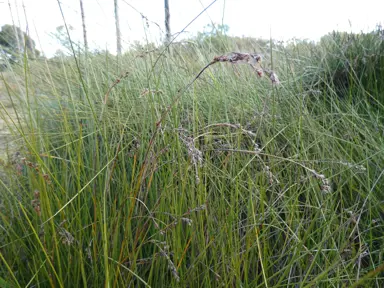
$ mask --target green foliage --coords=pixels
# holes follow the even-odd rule
[[[3,54],[3,55],[7,54],[11,55],[11,60],[15,60],[19,55],[24,53],[24,50],[28,54],[29,58],[33,59],[38,57],[40,53],[35,47],[35,41],[31,38],[24,32],[18,27],[11,25],[6,24],[2,26],[0,33],[0,48]]]
[[[312,50],[313,64],[320,64],[318,68],[314,70],[318,74],[314,74],[312,80],[316,80],[318,84],[318,88],[323,88],[330,85],[339,96],[355,102],[359,101],[363,98],[370,98],[370,103],[380,110],[384,103],[384,82],[377,79],[384,79],[384,32],[380,26],[374,32],[357,34],[342,32],[334,32],[323,37],[317,47]],[[372,95],[376,96],[372,100]]]
[[[65,50],[70,52],[71,55],[72,53],[72,47],[74,48],[76,52],[79,51],[81,51],[81,48],[77,43],[73,42],[70,41],[70,37],[68,34],[68,32],[70,32],[74,30],[74,27],[70,25],[68,25],[68,31],[67,31],[65,26],[63,25],[56,27],[56,30],[53,34],[53,35],[63,48],[65,48]]]
[[[266,78],[258,78],[247,65],[233,67],[228,62],[211,65],[175,103],[179,93],[213,57],[223,53],[204,41],[198,45],[175,45],[165,58],[157,50],[131,51],[122,57],[118,67],[114,56],[104,53],[77,56],[77,62],[67,56],[42,63],[28,62],[18,83],[6,83],[21,120],[6,121],[23,148],[3,168],[7,176],[0,181],[0,283],[10,286],[71,287],[219,287],[349,287],[353,286],[378,287],[383,283],[384,235],[383,215],[384,187],[382,166],[384,162],[383,116],[372,110],[370,100],[364,98],[357,102],[343,101],[349,94],[336,95],[332,78],[325,78],[324,66],[329,53],[338,52],[334,46],[328,51],[324,42],[318,47],[306,42],[286,48],[273,43],[272,57],[263,64],[273,66],[283,84],[275,88]],[[242,45],[244,51],[256,50],[256,41],[236,39],[231,49]],[[362,82],[351,82],[348,90],[365,89]],[[378,81],[382,86],[383,78],[367,78],[367,87]],[[382,92],[372,89],[372,97],[376,98]],[[1,109],[1,116],[6,119],[7,110]],[[129,72],[124,78],[121,71]]]
[[[228,46],[227,39],[226,35],[229,30],[229,26],[227,25],[215,24],[217,25],[209,24],[204,27],[204,31],[202,32],[198,32],[197,36],[195,41],[198,43],[200,48],[205,47],[211,47],[216,51],[220,53],[223,53],[228,52]]]

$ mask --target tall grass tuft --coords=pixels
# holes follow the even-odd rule
[[[10,109],[3,105],[1,112],[14,138],[9,159],[2,164],[6,177],[1,177],[0,242],[0,286],[5,287],[267,287],[381,287],[384,280],[383,169],[384,158],[383,117],[373,107],[381,107],[382,81],[374,65],[362,69],[369,74],[361,79],[350,71],[347,88],[338,92],[336,80],[324,72],[335,71],[328,60],[335,52],[350,58],[339,45],[329,46],[322,42],[315,47],[318,58],[310,58],[308,46],[274,47],[259,70],[235,64],[228,57],[207,42],[199,45],[174,45],[166,56],[158,51],[131,51],[119,59],[119,73],[115,57],[109,54],[71,56],[42,61],[26,61],[24,66],[2,74],[3,85],[18,117],[8,117]],[[269,79],[256,77],[262,71],[279,75],[280,85],[272,85]],[[363,88],[371,96],[345,102]],[[361,41],[358,47],[367,52],[369,42]],[[237,50],[236,43],[228,41],[228,51]],[[212,59],[219,60],[199,74]],[[255,53],[255,47],[250,44],[245,51]]]

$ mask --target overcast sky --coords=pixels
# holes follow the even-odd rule
[[[343,0],[324,0],[320,1],[300,0],[280,0],[268,1],[246,0],[169,0],[170,4],[171,22],[172,33],[179,32],[196,16],[212,2],[216,2],[186,30],[190,33],[183,36],[196,35],[197,31],[202,31],[204,26],[212,22],[219,24],[223,23],[229,26],[229,35],[269,38],[270,37],[280,40],[286,40],[296,37],[317,40],[323,35],[333,30],[361,32],[368,32],[375,28],[376,24],[384,25],[384,0],[347,1]],[[12,15],[16,25],[26,31],[26,24],[23,7],[24,3],[31,36],[37,43],[40,38],[40,44],[37,44],[39,50],[43,50],[47,56],[52,56],[60,47],[56,39],[50,36],[57,26],[63,25],[63,20],[57,0],[0,0],[0,25],[12,24]],[[135,40],[143,40],[146,36],[150,41],[159,42],[164,29],[164,0],[118,0],[119,4],[120,24],[123,37],[123,48],[127,49]],[[91,48],[108,49],[112,52],[116,51],[113,0],[83,0],[88,32],[88,38]],[[82,38],[80,7],[79,0],[61,0],[62,7],[66,21],[75,28],[71,37],[79,42]],[[151,21],[148,29],[138,10]],[[8,2],[11,4],[11,13]]]

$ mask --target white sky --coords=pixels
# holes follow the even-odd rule
[[[271,33],[273,39],[286,40],[296,37],[317,40],[323,35],[333,30],[361,32],[369,32],[379,23],[384,27],[384,0],[347,1],[343,0],[324,0],[320,1],[300,0],[280,0],[268,1],[246,0],[218,0],[186,30],[190,33],[183,36],[194,35],[212,21],[220,24],[224,21],[230,28],[228,35],[260,37],[269,39]],[[30,33],[33,39],[38,43],[38,33],[41,45],[37,44],[39,50],[43,50],[47,56],[52,56],[60,46],[56,40],[50,36],[57,26],[64,25],[57,0],[0,0],[0,25],[12,24],[12,18],[8,3],[11,4],[13,18],[17,26],[21,26],[22,30],[26,31],[26,23],[22,6],[24,2],[28,19]],[[146,34],[150,41],[158,42],[162,33],[156,25],[150,22],[148,29],[140,14],[133,9],[130,5],[145,15],[149,20],[157,23],[164,31],[164,0],[118,0],[119,4],[120,25],[123,38],[123,48],[127,49],[134,40],[143,40]],[[108,49],[112,52],[116,51],[113,0],[83,0],[88,34],[88,40],[91,48]],[[214,0],[170,0],[171,26],[172,33],[179,32],[196,16]],[[75,28],[71,35],[74,40],[82,41],[82,32],[79,0],[61,0],[62,6],[67,23]]]

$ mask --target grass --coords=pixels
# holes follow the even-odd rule
[[[333,79],[335,59],[327,59],[326,45],[315,46],[303,43],[290,47],[275,46],[262,65],[273,66],[282,83],[278,87],[266,78],[260,78],[247,66],[218,63],[209,67],[187,90],[183,90],[205,65],[219,55],[208,42],[197,45],[173,46],[169,54],[130,52],[118,60],[112,55],[78,55],[54,60],[27,62],[24,67],[14,67],[11,72],[19,79],[7,92],[21,120],[7,118],[7,108],[1,111],[20,148],[3,167],[7,177],[1,179],[0,240],[0,286],[7,287],[283,287],[381,287],[384,281],[383,168],[384,158],[382,90],[366,89],[358,71],[349,74],[349,83],[343,91]],[[236,44],[225,38],[220,49],[237,50]],[[382,81],[371,73],[368,88]],[[248,42],[248,52],[263,48]],[[11,81],[3,78],[4,86],[11,87]]]

